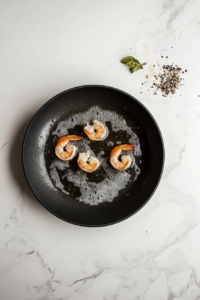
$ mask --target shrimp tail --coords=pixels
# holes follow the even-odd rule
[[[68,141],[72,140],[76,141],[77,140],[83,140],[83,137],[75,135],[69,135],[66,137],[70,140]]]
[[[125,145],[120,145],[115,147],[111,152],[111,156],[113,155],[117,157],[121,154],[122,150],[134,150],[134,148],[135,148],[133,144],[123,144]]]
[[[132,144],[126,144],[118,146],[123,150],[134,150],[135,148],[136,147]]]

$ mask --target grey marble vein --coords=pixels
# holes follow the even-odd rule
[[[71,285],[71,286],[79,282],[81,282],[86,283],[84,282],[90,279],[95,279],[102,274],[105,270],[102,270],[98,272],[87,277],[82,278],[74,281]]]
[[[8,142],[4,143],[0,148],[0,151],[9,143]]]
[[[180,1],[176,0],[165,0],[163,4],[163,8],[164,12],[168,11],[169,9],[170,13],[169,20],[167,22],[167,28],[171,29],[173,25],[174,20],[179,17],[179,16],[186,8],[190,1],[191,2],[193,1],[191,0],[184,0]]]

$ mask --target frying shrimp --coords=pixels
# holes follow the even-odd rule
[[[130,167],[132,163],[132,159],[131,156],[127,155],[122,155],[121,157],[121,161],[118,160],[118,159],[120,155],[123,150],[134,150],[134,145],[130,144],[123,144],[125,145],[120,145],[115,147],[112,151],[111,153],[110,162],[115,169],[120,170],[125,170]]]
[[[89,123],[84,127],[84,131],[89,138],[90,139],[95,141],[99,141],[104,139],[106,135],[106,131],[107,131],[102,122],[95,120],[93,120],[93,125],[89,125]]]
[[[65,160],[70,160],[74,157],[76,153],[77,147],[71,144],[69,144],[69,141],[76,141],[84,139],[82,138],[84,137],[73,135],[67,135],[69,136],[64,136],[59,139],[55,148],[55,154],[62,160],[67,161]]]
[[[79,153],[78,162],[79,167],[84,171],[86,172],[90,172],[90,173],[95,171],[99,166],[100,164],[98,159],[92,156],[90,156],[90,151],[85,152],[87,153]]]

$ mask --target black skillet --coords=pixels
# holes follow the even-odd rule
[[[54,97],[45,104],[36,114],[33,118],[26,132],[23,144],[23,165],[26,178],[34,194],[41,204],[53,214],[63,220],[77,225],[86,226],[107,226],[121,221],[131,216],[144,206],[156,190],[161,177],[164,163],[164,148],[162,136],[157,123],[149,112],[138,100],[126,93],[117,89],[109,87],[96,85],[77,87],[63,92]],[[120,191],[119,195],[111,202],[105,202],[95,206],[91,206],[77,201],[75,195],[63,195],[55,189],[52,189],[45,178],[48,174],[44,175],[45,164],[41,162],[41,157],[43,157],[45,146],[42,149],[38,139],[47,139],[44,136],[44,129],[50,121],[53,125],[51,131],[56,128],[57,123],[75,113],[84,111],[97,105],[106,110],[114,111],[124,117],[128,124],[137,135],[140,141],[142,153],[140,168],[141,172],[137,180],[130,185],[127,189]],[[46,160],[46,166],[50,163]]]

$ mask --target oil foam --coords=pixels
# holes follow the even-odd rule
[[[55,159],[49,167],[49,175],[56,188],[66,194],[70,194],[66,190],[60,178],[59,171],[65,171],[65,175],[62,175],[62,179],[67,179],[67,181],[73,183],[74,186],[78,187],[80,191],[80,196],[76,198],[79,201],[91,205],[98,205],[98,204],[106,201],[111,202],[114,198],[118,196],[119,191],[125,188],[131,179],[131,173],[124,171],[118,171],[113,168],[109,161],[111,156],[101,157],[106,154],[103,150],[96,156],[89,146],[91,142],[88,138],[84,138],[83,140],[75,144],[78,145],[78,152],[83,152],[90,151],[91,155],[96,157],[100,160],[100,165],[106,173],[106,177],[99,183],[89,181],[87,173],[79,169],[75,172],[70,169],[68,161],[62,161]],[[99,106],[91,107],[87,112],[79,113],[71,117],[64,121],[59,122],[55,131],[51,134],[59,138],[65,135],[69,135],[68,130],[73,128],[77,125],[85,126],[88,122],[92,122],[95,118],[103,123],[110,122],[112,131],[117,132],[121,130],[126,132],[130,136],[129,143],[135,145],[135,152],[129,151],[123,153],[133,156],[133,162],[132,166],[135,171],[135,181],[140,173],[140,168],[136,165],[135,156],[142,156],[139,140],[137,136],[126,123],[126,121],[120,116],[114,112],[102,110]],[[107,146],[114,146],[113,141],[108,141]],[[120,144],[119,140],[116,144]]]

